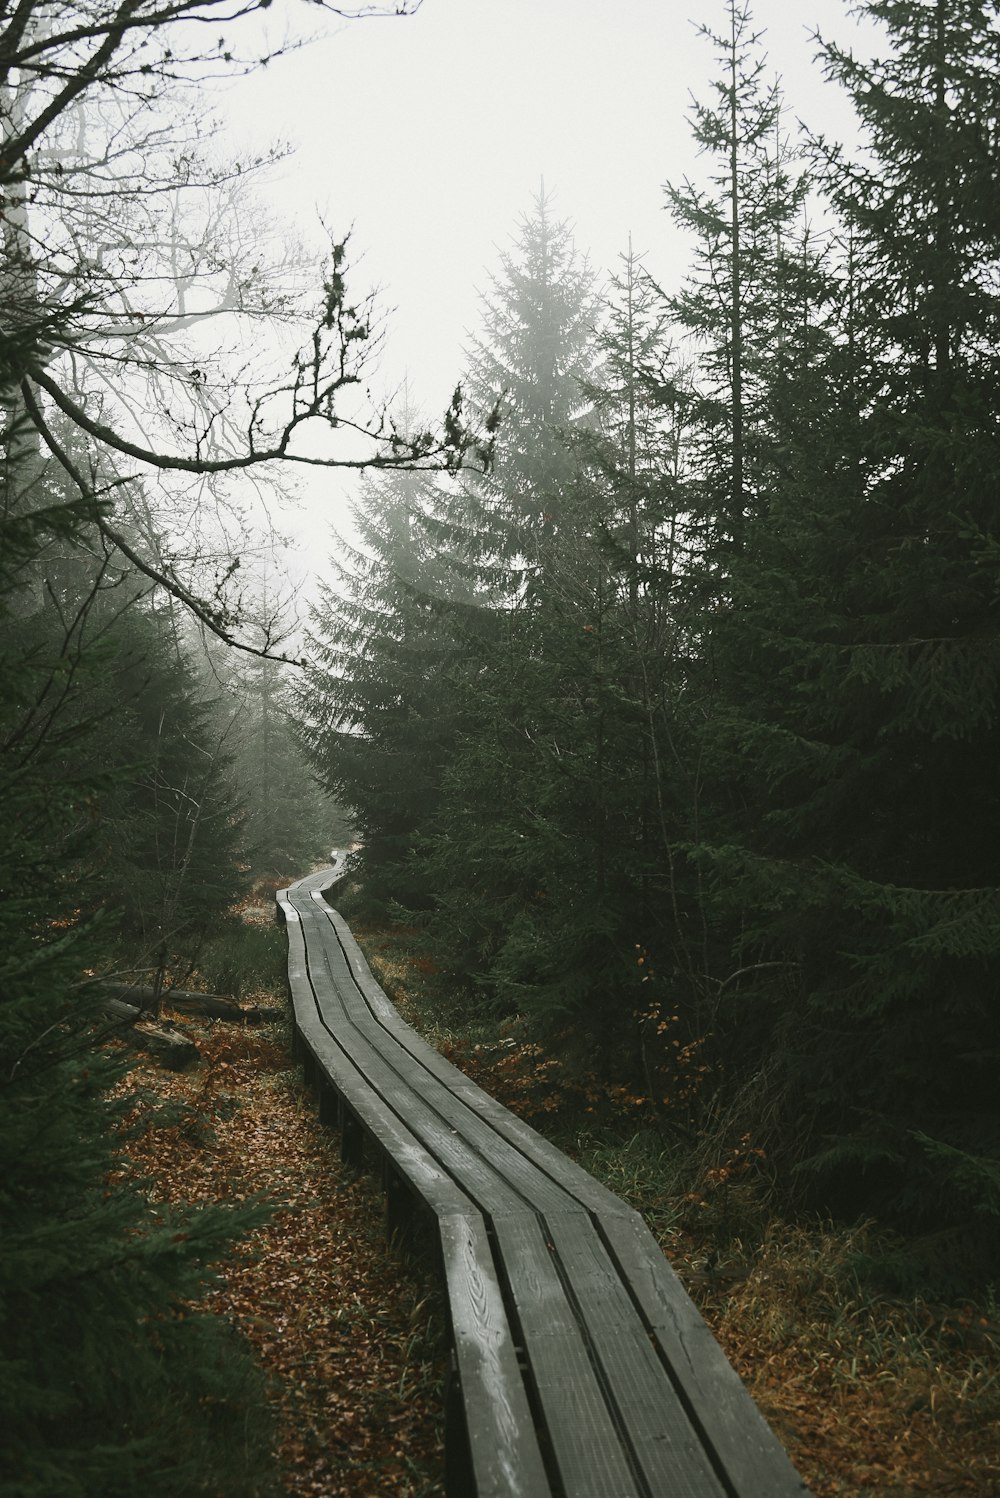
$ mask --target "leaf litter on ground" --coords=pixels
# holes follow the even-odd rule
[[[282,1490],[295,1498],[432,1498],[443,1493],[443,1323],[435,1292],[416,1266],[404,1263],[385,1241],[383,1202],[374,1184],[342,1164],[334,1135],[322,1128],[290,1056],[282,1026],[245,1027],[180,1018],[202,1052],[199,1068],[183,1074],[165,1073],[145,1059],[136,1059],[119,1087],[136,1100],[125,1122],[121,1176],[143,1180],[152,1198],[176,1203],[237,1202],[260,1196],[280,1204],[268,1224],[245,1239],[219,1269],[219,1282],[207,1295],[203,1307],[229,1319],[251,1344],[271,1380],[278,1428],[277,1470]],[[273,994],[263,994],[258,1002],[273,1005]]]

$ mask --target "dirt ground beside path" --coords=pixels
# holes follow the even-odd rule
[[[209,1306],[232,1321],[251,1343],[273,1382],[277,1419],[277,1459],[281,1489],[296,1498],[432,1498],[443,1493],[442,1326],[434,1292],[385,1245],[382,1198],[371,1180],[357,1179],[341,1164],[335,1136],[318,1125],[314,1101],[304,1091],[279,1027],[246,1028],[185,1022],[203,1054],[199,1068],[183,1074],[168,1073],[138,1059],[122,1087],[146,1092],[146,1110],[158,1099],[171,1104],[169,1127],[151,1127],[129,1145],[123,1173],[147,1178],[155,1197],[179,1201],[238,1201],[263,1192],[285,1203],[266,1228],[254,1234],[224,1267],[222,1283],[207,1297]]]

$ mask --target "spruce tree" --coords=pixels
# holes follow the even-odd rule
[[[703,550],[724,573],[729,558],[745,544],[748,526],[766,507],[769,436],[765,387],[772,360],[783,346],[786,314],[782,285],[783,243],[804,201],[806,185],[782,129],[782,98],[779,85],[766,79],[767,62],[748,0],[725,0],[725,27],[718,33],[702,26],[701,33],[715,45],[719,69],[712,104],[695,103],[691,122],[694,141],[712,164],[707,186],[691,182],[666,186],[668,205],[676,225],[693,239],[694,268],[672,300],[673,319],[691,340],[698,368],[691,416],[697,416],[700,460],[697,486],[689,495],[701,529]]]
[[[705,960],[697,936],[697,881],[683,859],[700,816],[698,710],[690,707],[697,640],[680,605],[701,550],[701,535],[692,500],[693,466],[698,457],[698,401],[691,358],[681,357],[670,342],[676,331],[669,300],[644,269],[630,247],[613,282],[599,333],[600,370],[591,392],[598,423],[577,445],[586,459],[592,509],[600,515],[609,602],[601,626],[608,663],[610,745],[606,781],[614,811],[614,875],[608,885],[617,906],[617,947],[631,961],[637,946],[649,947],[660,971],[671,974],[672,1000],[693,1037],[700,1033]],[[620,1018],[621,1027],[635,1029],[627,1010]]]
[[[467,633],[461,668],[452,673],[460,722],[437,815],[427,827],[421,863],[437,898],[435,924],[465,971],[486,972],[504,1006],[525,1007],[530,992],[552,991],[555,971],[573,983],[585,958],[560,966],[579,928],[579,915],[564,927],[560,951],[547,950],[534,921],[543,902],[570,913],[555,897],[559,840],[565,837],[568,802],[577,823],[593,809],[574,798],[561,747],[566,744],[575,764],[593,745],[583,652],[597,570],[596,521],[585,505],[570,437],[590,420],[585,383],[594,370],[593,326],[596,312],[591,273],[543,189],[519,227],[517,238],[483,300],[483,326],[470,351],[468,385],[473,405],[488,413],[499,398],[499,422],[492,470],[455,487],[438,516],[439,531],[472,568],[478,586],[479,620]],[[578,904],[573,879],[567,899]],[[594,868],[593,849],[584,862]]]
[[[818,254],[799,229],[810,183],[784,130],[781,88],[767,77],[767,60],[748,0],[724,0],[725,25],[700,31],[715,48],[717,71],[710,103],[695,102],[691,123],[693,140],[707,160],[707,181],[666,185],[667,203],[676,224],[693,238],[694,265],[678,292],[667,298],[670,331],[685,355],[685,379],[668,374],[658,385],[658,398],[670,404],[682,442],[660,480],[663,509],[671,518],[667,547],[652,569],[660,632],[670,643],[673,670],[660,677],[660,694],[647,692],[661,880],[671,918],[650,941],[668,940],[667,952],[653,950],[698,1041],[711,1035],[717,1060],[730,1060],[726,1031],[719,1023],[720,997],[744,961],[733,949],[745,920],[740,894],[714,882],[703,849],[739,836],[755,793],[747,755],[742,693],[749,679],[743,655],[759,621],[751,581],[773,566],[771,508],[779,501],[794,463],[795,441],[815,413],[795,414],[815,385],[812,350]],[[654,653],[641,654],[642,672],[656,677]]]
[[[482,298],[482,327],[469,349],[465,379],[470,405],[484,423],[495,417],[499,425],[490,473],[462,485],[449,517],[465,539],[469,554],[500,568],[497,574],[484,573],[483,583],[504,586],[517,599],[521,582],[529,586],[546,564],[557,564],[557,543],[572,541],[565,512],[575,469],[565,436],[586,419],[587,403],[582,389],[593,368],[593,329],[596,313],[592,271],[576,248],[569,223],[554,216],[552,198],[542,187],[520,224],[512,249],[502,254],[499,269]]]
[[[435,504],[433,489],[422,475],[402,473],[367,478],[353,515],[358,543],[341,542],[340,555],[333,561],[334,581],[323,588],[319,604],[313,609],[309,649],[313,663],[295,694],[301,732],[323,785],[350,813],[361,844],[360,858],[369,897],[422,904],[427,900],[412,862],[415,839],[435,813],[439,800],[442,769],[454,731],[454,710],[449,698],[449,671],[459,649],[463,618],[475,618],[469,578],[426,533],[423,517]]]

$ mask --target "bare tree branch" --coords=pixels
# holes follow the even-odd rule
[[[190,575],[178,576],[178,559],[161,560],[159,538],[146,545],[101,502],[112,487],[127,494],[144,472],[164,476],[154,492],[176,510],[159,523],[165,535],[190,527],[201,499],[178,481],[258,473],[272,485],[279,464],[362,471],[368,468],[456,470],[467,460],[489,462],[492,430],[482,440],[464,423],[459,390],[438,430],[403,435],[366,389],[381,337],[372,295],[349,301],[346,287],[346,241],[333,244],[316,308],[303,311],[303,263],[283,241],[270,254],[257,213],[240,198],[248,172],[272,159],[217,165],[204,146],[207,135],[189,114],[170,113],[173,85],[193,85],[221,67],[238,73],[251,65],[232,50],[227,31],[269,10],[271,0],[0,0],[0,400],[7,410],[0,445],[5,450],[7,502],[22,510],[37,502],[45,448],[93,509],[102,540],[225,643],[272,660],[289,658],[242,639],[241,610],[221,597],[236,560],[206,598]],[[421,0],[339,6],[319,0],[316,10],[343,18],[413,15]],[[273,46],[250,27],[251,46],[272,57],[298,41]],[[338,452],[316,448],[318,431],[338,439]],[[224,326],[227,338],[199,339],[199,328]],[[307,337],[292,357],[291,329],[305,327]],[[204,563],[200,543],[179,570]],[[255,328],[265,319],[277,336],[263,340]]]
[[[251,655],[295,665],[303,664],[300,659],[274,652],[267,643],[261,648],[240,639],[231,631],[229,618],[224,611],[211,609],[166,569],[157,568],[148,562],[133,548],[120,531],[102,512],[96,500],[94,488],[86,479],[46,422],[30,388],[25,386],[25,404],[49,451],[74,483],[83,498],[95,499],[94,523],[100,532],[139,572],[180,602],[207,628],[226,644]]]

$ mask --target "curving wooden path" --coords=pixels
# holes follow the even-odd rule
[[[389,1231],[401,1231],[422,1215],[432,1228],[446,1289],[452,1362],[445,1417],[448,1498],[800,1498],[807,1491],[638,1214],[452,1066],[405,1024],[374,979],[347,925],[320,893],[339,877],[333,867],[303,879],[277,895],[289,940],[289,980],[298,1053],[319,1096],[321,1119],[339,1128],[345,1157],[360,1160],[365,1144],[372,1145],[384,1179]]]

